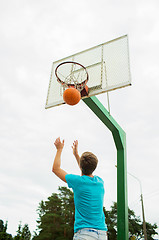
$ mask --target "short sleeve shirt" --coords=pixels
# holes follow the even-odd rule
[[[74,193],[75,213],[75,217],[74,232],[76,232],[81,229],[84,228],[92,228],[100,230],[104,230],[107,231],[107,226],[105,222],[105,216],[103,211],[104,189],[104,184],[103,180],[99,177],[97,176],[91,177],[84,175],[82,176],[70,174],[67,174],[65,177],[69,188],[72,188]]]

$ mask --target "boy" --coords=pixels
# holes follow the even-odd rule
[[[58,137],[54,143],[57,150],[53,165],[52,170],[60,179],[67,183],[69,188],[72,188],[74,193],[75,213],[74,236],[73,240],[96,240],[94,239],[103,240],[107,240],[107,227],[105,223],[105,218],[103,210],[104,188],[104,184],[103,180],[99,177],[93,175],[93,172],[96,168],[98,161],[97,157],[93,153],[87,152],[83,153],[81,157],[79,156],[78,151],[78,140],[74,141],[72,148],[73,149],[73,153],[76,159],[78,164],[81,171],[81,176],[78,175],[68,174],[61,168],[61,155],[64,145],[64,140],[62,141]]]

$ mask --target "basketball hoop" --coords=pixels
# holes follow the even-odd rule
[[[67,62],[63,62],[58,65],[55,70],[55,74],[57,78],[57,81],[62,85],[63,89],[69,88],[72,87],[77,89],[81,94],[81,96],[88,95],[88,88],[86,85],[88,81],[89,77],[86,67],[85,67],[81,64],[77,62],[69,61],[65,61]]]

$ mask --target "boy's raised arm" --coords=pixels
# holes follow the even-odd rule
[[[73,148],[73,153],[76,159],[79,166],[80,166],[80,157],[78,153],[78,140],[75,140],[73,143],[72,150]]]
[[[57,138],[54,144],[57,150],[54,161],[52,169],[52,173],[53,171],[59,178],[65,182],[66,182],[66,181],[65,177],[67,173],[62,169],[61,168],[61,156],[64,145],[64,140],[61,142],[60,138]]]

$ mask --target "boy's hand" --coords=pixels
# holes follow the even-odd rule
[[[78,165],[80,165],[80,157],[78,153],[78,140],[75,140],[73,143],[72,150],[73,148],[73,153],[77,161]]]
[[[62,150],[64,146],[64,141],[63,139],[61,143],[60,137],[56,139],[54,144],[57,150]]]
[[[65,182],[66,182],[66,178],[65,177],[67,174],[68,173],[64,171],[61,167],[61,156],[62,150],[64,146],[64,140],[61,141],[60,138],[60,137],[56,139],[54,144],[57,150],[54,161],[52,169],[52,173],[53,171],[59,178]]]
[[[72,147],[74,156],[78,155],[78,140],[76,140],[73,142],[73,146]]]

